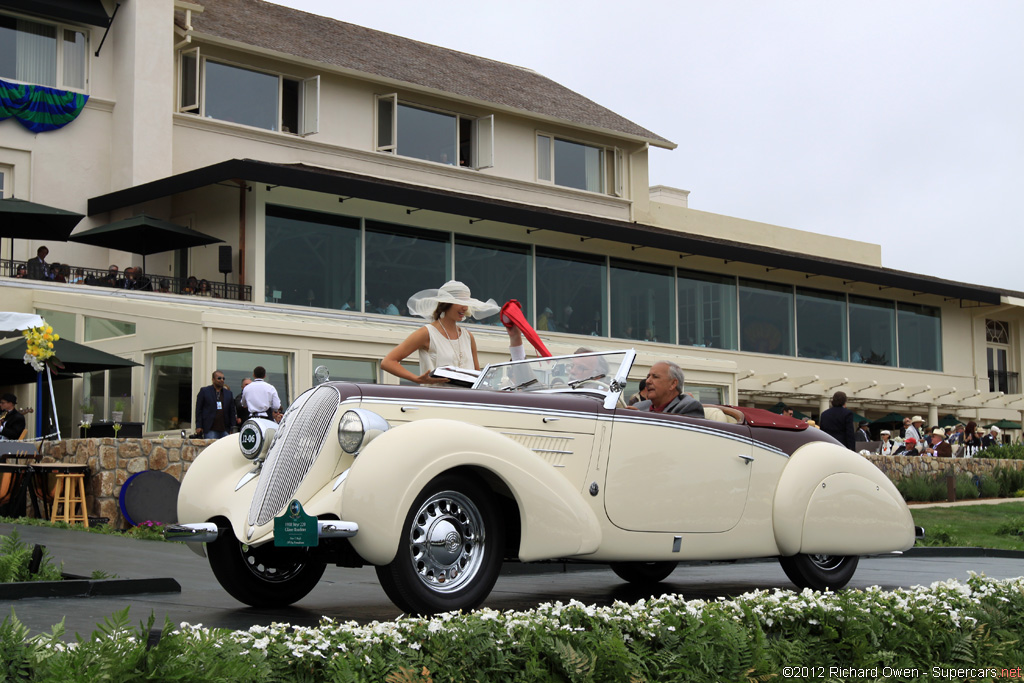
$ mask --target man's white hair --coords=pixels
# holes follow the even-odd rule
[[[684,391],[685,383],[685,377],[683,369],[672,361],[663,360],[658,363],[665,364],[668,368],[669,376],[677,381],[677,393],[681,395]]]

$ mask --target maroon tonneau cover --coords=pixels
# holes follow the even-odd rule
[[[763,409],[747,407],[734,406],[735,409],[743,413],[746,423],[752,427],[761,427],[783,429],[800,431],[808,428],[807,423],[796,418],[782,415]]]

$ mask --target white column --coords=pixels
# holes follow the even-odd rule
[[[938,415],[938,406],[933,404],[928,407],[928,420],[927,424],[930,428],[934,428],[938,423],[939,418]]]

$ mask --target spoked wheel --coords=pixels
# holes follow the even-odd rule
[[[278,607],[290,605],[307,595],[316,585],[325,571],[325,562],[311,557],[309,548],[276,548],[271,542],[260,546],[252,546],[239,542],[229,530],[225,530],[215,542],[207,544],[207,552],[212,570],[223,588],[236,599],[248,605],[260,607]]]
[[[810,588],[818,591],[829,590],[838,590],[846,586],[855,573],[859,560],[859,556],[846,556],[815,554],[811,555],[803,554],[798,554],[790,557],[780,557],[779,561],[788,578],[799,588]]]
[[[614,573],[627,582],[638,585],[650,585],[664,581],[675,569],[679,563],[670,561],[661,562],[630,562],[612,563],[610,566]]]
[[[400,608],[409,613],[423,614],[472,609],[480,605],[492,589],[501,567],[503,551],[503,531],[489,491],[474,479],[456,475],[441,475],[430,482],[413,503],[406,518],[397,554],[392,563],[375,568],[382,586],[390,599]]]

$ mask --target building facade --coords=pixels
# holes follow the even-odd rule
[[[530,70],[254,0],[58,1],[0,0],[0,81],[6,87],[88,96],[76,117],[58,129],[38,133],[11,117],[0,121],[0,179],[4,195],[86,214],[76,233],[141,214],[185,226],[223,240],[220,245],[175,249],[145,257],[145,277],[154,292],[13,278],[15,263],[27,261],[44,242],[25,236],[3,246],[6,309],[41,314],[63,335],[142,364],[54,384],[61,424],[76,424],[85,405],[106,416],[120,400],[148,434],[192,428],[194,396],[218,368],[235,390],[256,364],[264,366],[286,402],[311,385],[314,367],[327,364],[332,376],[367,382],[397,382],[380,372],[379,360],[420,323],[404,314],[408,295],[455,278],[466,282],[478,297],[518,300],[554,354],[581,347],[638,349],[637,381],[656,360],[673,359],[687,370],[688,389],[706,401],[771,407],[780,402],[815,416],[835,390],[845,390],[855,411],[872,420],[892,412],[938,422],[947,415],[983,423],[1021,420],[1024,400],[1019,383],[1024,294],[881,268],[881,247],[690,209],[686,191],[651,184],[647,167],[650,148],[673,149],[675,143]],[[139,254],[69,242],[46,242],[51,259],[86,271],[143,264]],[[493,319],[472,326],[484,363],[507,358],[506,336]],[[189,275],[208,282],[211,297],[185,294]]]

